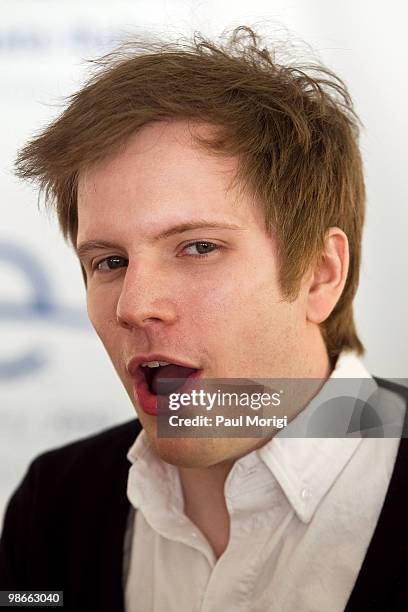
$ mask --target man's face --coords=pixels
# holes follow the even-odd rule
[[[134,379],[128,369],[130,362],[142,356],[162,355],[166,362],[185,364],[198,369],[203,378],[251,377],[256,378],[308,376],[308,341],[311,331],[305,314],[306,294],[302,291],[293,303],[284,302],[278,283],[276,243],[264,228],[263,214],[250,196],[245,196],[230,188],[235,168],[235,160],[213,156],[194,144],[187,122],[151,123],[133,136],[117,155],[83,173],[79,181],[78,209],[79,217],[78,247],[89,241],[96,242],[80,256],[87,275],[87,299],[89,316],[111,359],[135,407],[139,417],[157,453],[168,462],[186,466],[207,466],[234,459],[260,445],[260,439],[158,438],[156,431],[156,417],[142,410],[134,386]],[[201,125],[201,133],[209,128]]]

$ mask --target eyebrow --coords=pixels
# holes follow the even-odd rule
[[[92,240],[81,243],[76,249],[76,252],[79,259],[83,258],[90,252],[96,249],[117,249],[118,245],[115,243],[104,241],[95,240]]]
[[[223,223],[217,223],[205,221],[192,222],[194,221],[178,224],[161,232],[152,238],[154,242],[162,240],[174,235],[197,229],[218,229],[241,230],[244,229],[237,224]],[[90,252],[96,249],[117,249],[118,245],[115,243],[107,241],[95,240],[90,240],[80,244],[76,249],[76,253],[80,259],[86,256]]]
[[[162,240],[171,236],[177,234],[197,229],[230,229],[237,230],[244,229],[239,226],[235,224],[209,222],[204,220],[200,221],[185,222],[174,226],[160,233],[154,237],[154,241]]]

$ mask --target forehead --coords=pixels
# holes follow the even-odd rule
[[[78,215],[79,219],[78,242],[85,239],[95,239],[95,234],[122,232],[126,229],[147,235],[164,231],[169,224],[182,223],[196,217],[203,217],[214,222],[247,223],[251,215],[259,216],[248,201],[243,203],[232,183],[236,173],[237,163],[234,158],[213,155],[195,142],[194,134],[210,137],[215,128],[205,125],[193,125],[187,122],[176,121],[149,124],[133,135],[116,155],[84,171],[79,177],[78,190]]]

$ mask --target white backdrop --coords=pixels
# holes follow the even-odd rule
[[[197,29],[210,35],[241,24],[260,25],[269,30],[284,27],[311,45],[320,58],[341,76],[348,84],[365,129],[362,140],[368,192],[368,219],[365,233],[361,285],[356,301],[357,325],[368,352],[364,361],[373,373],[390,378],[408,377],[407,262],[406,248],[408,225],[406,166],[407,116],[406,24],[408,13],[404,0],[385,3],[374,0],[262,0],[223,2],[212,0],[88,1],[0,0],[1,140],[0,190],[1,194],[0,269],[0,518],[6,501],[32,459],[39,452],[133,417],[135,413],[86,317],[84,288],[76,259],[61,238],[54,219],[37,209],[37,195],[30,186],[19,183],[13,176],[12,165],[17,149],[36,131],[58,113],[64,97],[79,87],[85,74],[85,58],[95,57],[115,46],[123,38],[142,31],[187,35]]]

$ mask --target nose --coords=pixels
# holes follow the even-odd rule
[[[145,263],[139,262],[136,267],[129,262],[117,304],[116,313],[118,323],[124,328],[129,329],[161,325],[172,325],[177,319],[177,310],[173,291],[170,286],[170,277],[156,267],[149,266]]]

